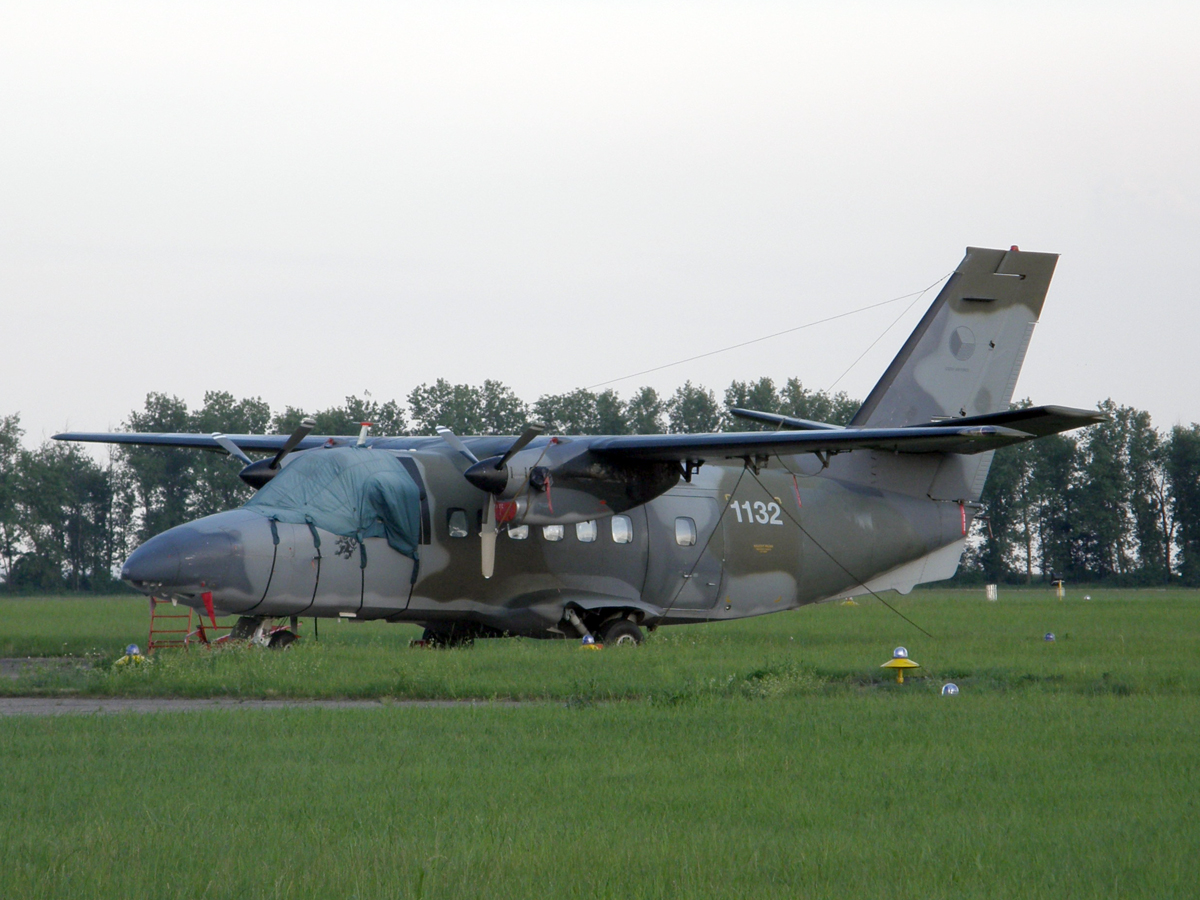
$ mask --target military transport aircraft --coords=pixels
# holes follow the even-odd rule
[[[241,478],[259,490],[243,507],[172,528],[141,545],[124,564],[121,578],[147,594],[241,617],[235,633],[250,636],[277,618],[309,616],[420,623],[434,643],[501,634],[541,637],[594,636],[603,643],[640,643],[644,627],[726,620],[785,610],[831,598],[892,589],[902,592],[955,574],[995,448],[1102,421],[1098,412],[1049,406],[1010,410],[1010,400],[1058,258],[1055,254],[971,248],[847,427],[743,409],[732,413],[776,428],[742,433],[587,436],[550,435],[533,423],[519,436],[457,436],[443,428],[436,437],[314,436],[308,419],[291,435],[66,433],[56,439],[224,450],[245,463]],[[276,631],[277,644],[295,639],[291,631]],[[252,463],[248,450],[275,454]]]

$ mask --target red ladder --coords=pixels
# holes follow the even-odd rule
[[[187,647],[191,635],[193,611],[190,607],[185,607],[186,612],[160,612],[158,608],[165,605],[172,609],[179,609],[172,606],[168,600],[160,600],[152,596],[150,598],[151,609],[149,634],[147,652],[150,653],[159,648],[176,647]],[[176,627],[181,624],[181,620],[186,620],[185,627]]]
[[[159,607],[170,604],[170,600],[160,600],[151,596],[151,617],[147,653],[159,648],[188,648],[192,643],[209,644],[216,639],[218,633],[228,633],[234,626],[205,624],[204,615],[198,615],[191,607],[183,607],[187,612],[160,612]],[[184,627],[178,627],[183,624],[182,620],[186,620]],[[172,609],[181,609],[172,605]]]

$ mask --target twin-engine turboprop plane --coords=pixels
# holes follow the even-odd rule
[[[223,450],[246,463],[241,476],[259,491],[244,506],[173,528],[139,546],[123,566],[122,579],[147,594],[240,616],[238,632],[248,635],[270,618],[307,616],[415,622],[432,642],[504,634],[537,637],[593,635],[605,643],[641,642],[643,627],[734,619],[788,609],[834,597],[911,587],[955,574],[995,448],[1102,421],[1098,412],[1057,407],[1008,409],[1058,256],[1014,249],[970,249],[847,428],[744,409],[732,413],[775,426],[775,430],[743,433],[588,436],[550,435],[533,423],[519,436],[460,437],[440,428],[438,437],[313,436],[311,419],[290,436],[111,433],[67,433],[57,439]],[[251,463],[253,451],[275,454]]]

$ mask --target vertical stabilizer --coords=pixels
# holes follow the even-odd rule
[[[1033,330],[1039,316],[1057,260],[1057,254],[968,248],[966,255],[854,417],[851,426],[897,427],[949,418],[1007,411]]]

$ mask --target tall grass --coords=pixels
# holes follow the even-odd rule
[[[1192,897],[1200,880],[1200,828],[1196,826],[1198,704],[1185,697],[1090,697],[1040,693],[939,696],[930,693],[872,692],[759,702],[740,697],[698,703],[358,710],[305,710],[6,720],[0,730],[5,789],[0,795],[0,897],[418,897],[565,898],[576,897],[935,898]]]
[[[526,698],[555,703],[438,708],[235,710],[182,714],[0,719],[0,897],[500,898],[621,897],[887,898],[1192,897],[1200,880],[1198,607],[1200,592],[1094,592],[1090,601],[1011,592],[990,605],[974,593],[929,591],[897,602],[936,637],[926,639],[881,607],[828,605],[749,621],[657,631],[641,649],[583,652],[574,642],[480,641],[473,649],[409,650],[412,627],[336,624],[282,654],[248,648],[162,653],[147,667],[115,669],[111,661],[147,624],[144,604],[122,600],[0,601],[0,638],[10,655],[65,645],[79,664],[0,679],[0,690],[10,693],[211,696]],[[924,668],[901,688],[878,666],[902,643]],[[953,699],[937,694],[948,677],[964,689]]]
[[[574,641],[487,640],[468,648],[439,651],[409,649],[415,628],[382,623],[324,624],[318,642],[310,636],[282,654],[245,647],[160,652],[147,667],[114,669],[112,663],[125,643],[143,636],[149,614],[142,602],[126,600],[0,601],[0,643],[9,655],[44,655],[49,647],[66,645],[86,665],[29,669],[19,677],[0,679],[0,693],[147,696],[481,698],[545,699],[577,702],[640,699],[669,704],[693,698],[739,696],[766,698],[863,689],[890,690],[892,675],[879,667],[901,643],[922,666],[903,690],[935,690],[948,679],[969,691],[1043,691],[1082,694],[1200,694],[1200,637],[1193,626],[1200,608],[1200,591],[1109,591],[1058,601],[1048,592],[1006,592],[998,604],[984,601],[980,592],[928,591],[895,601],[935,637],[927,637],[869,599],[854,607],[830,604],[738,622],[660,629],[640,648],[582,652]],[[1056,633],[1054,643],[1042,640],[1047,631]]]

